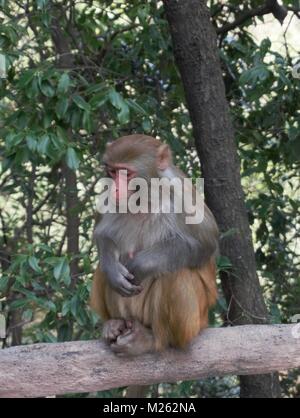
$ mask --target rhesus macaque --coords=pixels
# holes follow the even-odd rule
[[[95,230],[95,237],[100,257],[100,265],[95,272],[91,297],[91,305],[100,315],[104,321],[103,336],[115,354],[126,356],[134,356],[154,350],[159,351],[169,346],[183,348],[208,324],[208,309],[215,301],[217,295],[215,257],[218,245],[218,229],[211,211],[204,205],[204,218],[200,224],[185,224],[185,213],[105,213]],[[108,174],[115,182],[115,195],[117,201],[122,198],[124,188],[128,188],[128,181],[136,177],[140,177],[146,180],[149,186],[152,178],[185,178],[184,174],[173,164],[171,150],[167,145],[149,136],[141,135],[129,135],[121,138],[108,145],[104,157],[104,163]],[[127,169],[127,175],[124,180],[123,171]]]

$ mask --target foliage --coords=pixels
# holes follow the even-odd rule
[[[194,176],[199,174],[198,162],[193,144],[189,116],[184,104],[184,93],[173,59],[170,37],[161,2],[150,0],[144,2],[115,0],[81,2],[71,1],[30,0],[26,3],[0,1],[0,53],[5,57],[6,74],[0,81],[0,302],[7,318],[8,332],[4,346],[17,342],[16,333],[22,338],[22,343],[63,341],[73,339],[87,339],[99,335],[95,327],[98,319],[87,306],[92,273],[98,260],[91,241],[94,224],[94,205],[97,192],[97,181],[102,176],[101,157],[106,142],[125,133],[142,132],[157,135],[170,144],[180,166]],[[274,321],[289,321],[292,315],[300,312],[299,245],[299,192],[300,118],[298,105],[300,81],[292,76],[291,69],[298,59],[287,43],[285,55],[275,52],[268,38],[259,45],[249,31],[249,25],[259,21],[260,17],[245,22],[230,33],[219,36],[221,58],[227,95],[233,117],[241,159],[243,179],[250,219],[253,229],[258,267],[265,293]],[[210,6],[214,25],[218,28],[241,13],[240,3],[232,0],[225,6],[212,0]],[[224,390],[223,383],[211,381],[204,387],[201,383],[183,384],[175,387],[175,395],[217,393]],[[222,298],[210,318],[218,326],[226,314],[226,307]],[[72,216],[79,218],[79,227],[72,235],[66,226]],[[294,377],[290,375],[284,390],[295,395]],[[76,190],[68,190],[70,171],[75,175]],[[261,3],[254,0],[243,2],[245,10],[256,7]],[[230,268],[230,260],[220,258],[220,268]],[[76,205],[70,207],[67,197],[76,193]],[[73,240],[78,241],[80,252],[70,250]],[[285,1],[286,6],[297,6],[291,1]],[[235,386],[224,380],[225,387]]]

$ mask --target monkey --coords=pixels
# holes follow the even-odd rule
[[[103,337],[113,352],[120,356],[136,356],[152,351],[158,352],[170,347],[185,349],[195,336],[208,325],[208,310],[215,302],[217,297],[216,276],[216,256],[218,249],[219,232],[214,216],[204,203],[204,213],[202,222],[198,224],[185,224],[185,213],[162,213],[161,208],[155,213],[104,213],[95,228],[94,237],[99,252],[100,262],[94,274],[91,295],[91,306],[101,317],[104,322]],[[115,186],[114,192],[117,203],[123,198],[124,190],[128,192],[128,182],[140,176],[151,187],[151,179],[156,178],[186,178],[185,174],[174,164],[170,147],[157,139],[146,135],[136,134],[122,137],[108,144],[103,157],[103,161],[107,176],[112,179]],[[126,170],[127,175],[124,179],[123,170]]]

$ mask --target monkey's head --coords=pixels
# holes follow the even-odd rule
[[[172,166],[172,154],[169,146],[152,137],[140,134],[136,134],[122,137],[108,144],[103,158],[107,176],[111,177],[115,181],[116,189],[116,199],[118,200],[122,197],[124,189],[128,191],[128,182],[135,177],[143,178],[150,184],[151,178],[161,177],[166,170]]]

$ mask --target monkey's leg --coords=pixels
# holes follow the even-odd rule
[[[125,320],[121,319],[112,319],[107,321],[103,324],[102,336],[107,343],[111,344],[114,343],[120,335],[126,331],[126,324]]]
[[[157,307],[157,314],[153,316],[152,327],[156,341],[164,341],[167,335],[168,345],[182,349],[186,348],[193,338],[199,334],[201,330],[207,326],[208,322],[208,309],[215,301],[217,295],[215,281],[215,266],[212,264],[200,269],[184,269],[172,275],[166,276],[156,283],[161,286],[160,292],[161,296],[161,301],[156,301]]]
[[[90,305],[93,310],[98,313],[98,314],[104,321],[110,319],[111,317],[108,310],[107,305],[106,296],[106,291],[107,285],[104,273],[100,270],[99,265],[94,274],[92,287],[90,299]]]
[[[149,351],[154,350],[155,346],[152,331],[143,326],[140,322],[131,320],[130,321],[126,321],[127,328],[125,332],[118,337],[115,343],[111,344],[111,348],[117,355],[124,356],[134,356],[143,354]],[[149,390],[150,386],[146,385],[147,386],[131,386],[127,388],[126,393],[126,398],[145,398]]]
[[[126,320],[126,329],[123,333],[119,335],[115,342],[110,345],[113,352],[120,356],[134,356],[143,354],[147,352],[155,350],[155,342],[153,334],[151,330],[143,326],[139,321],[135,320]],[[127,388],[126,393],[126,398],[145,398],[149,390],[150,386],[146,385],[147,386],[131,386]]]
[[[126,346],[125,341],[128,340],[128,345],[125,351],[130,351],[134,356],[134,352],[130,350],[133,336],[137,333],[140,335],[138,339],[141,343],[141,331],[143,327],[142,325],[136,325],[134,329],[132,327],[132,321],[126,321],[122,319],[110,319],[111,317],[108,311],[107,304],[108,302],[111,307],[116,307],[117,303],[113,300],[107,299],[108,295],[106,293],[106,282],[105,277],[98,267],[94,275],[93,285],[91,295],[91,307],[106,321],[103,326],[102,335],[105,341],[111,346],[118,340],[120,346]],[[150,386],[130,386],[126,392],[126,397],[131,398],[142,398],[146,397],[149,387]],[[150,330],[146,332],[147,337],[143,341],[143,347],[152,347],[152,344],[148,344]],[[130,336],[128,335],[129,331],[133,334]],[[117,348],[120,352],[120,347]],[[116,311],[114,314],[118,315]],[[123,335],[124,339],[120,337]]]
[[[146,353],[155,349],[155,343],[153,334],[151,330],[142,325],[139,321],[135,320],[126,320],[126,330],[119,335],[114,343],[111,344],[111,348],[113,352],[120,356],[133,356],[140,355]]]

